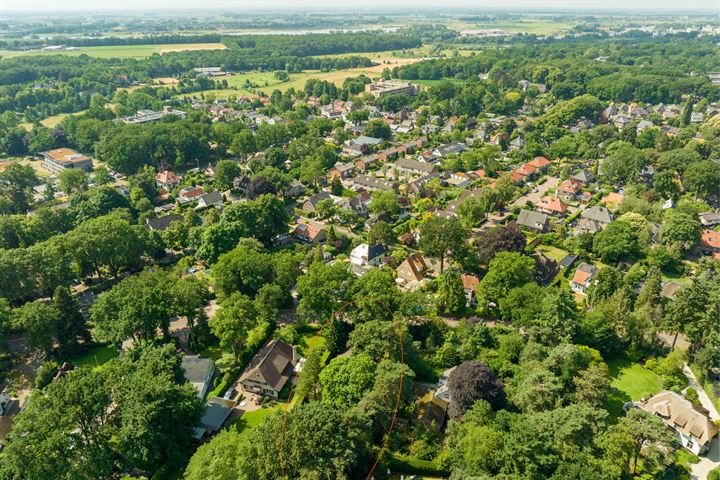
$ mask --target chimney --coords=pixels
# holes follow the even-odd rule
[[[292,364],[294,367],[297,363],[297,360],[298,358],[296,346],[293,345],[292,348]]]

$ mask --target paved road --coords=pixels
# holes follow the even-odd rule
[[[513,205],[523,208],[525,207],[528,201],[534,204],[538,204],[548,190],[552,188],[556,188],[560,181],[558,177],[547,177],[546,181],[541,184],[537,186],[538,192],[531,192],[521,197],[514,202],[513,201]]]
[[[691,478],[694,480],[706,480],[709,472],[714,469],[720,467],[720,440],[716,437],[711,444],[708,452],[698,463],[691,465]],[[688,378],[689,386],[695,389],[698,393],[699,399],[703,407],[708,410],[710,418],[714,420],[720,419],[720,414],[715,406],[705,391],[700,385],[695,376],[688,366],[684,365],[684,372]]]

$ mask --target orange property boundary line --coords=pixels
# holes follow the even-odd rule
[[[329,321],[336,318],[346,310],[349,306],[354,304],[360,300],[372,300],[383,306],[391,316],[399,339],[401,365],[405,367],[402,333],[399,323],[395,315],[386,303],[374,297],[366,296],[354,299],[349,301],[332,314],[322,327],[319,333],[322,333]],[[378,455],[370,470],[364,480],[369,480],[372,476],[377,466],[385,451],[395,424],[397,413],[398,412],[403,388],[404,373],[401,369],[398,393],[397,391],[395,406],[393,410],[389,427],[382,446]],[[288,410],[285,410],[283,418],[280,441],[279,458],[283,480],[287,480],[285,473],[285,467],[283,459],[284,435]],[[291,401],[294,394],[294,389],[298,374],[294,373],[293,380],[288,398],[288,405]]]

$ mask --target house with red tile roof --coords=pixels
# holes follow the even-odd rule
[[[536,207],[538,211],[548,214],[553,215],[557,215],[561,216],[567,214],[567,206],[561,199],[554,197],[545,197]]]
[[[180,178],[172,172],[166,169],[165,171],[158,173],[155,178],[157,186],[166,189],[170,189],[180,184]]]
[[[480,280],[477,276],[469,274],[462,274],[461,279],[466,297],[467,305],[475,305],[476,301],[476,294],[477,290]]]
[[[324,228],[306,223],[299,223],[294,232],[293,233],[297,239],[303,242],[308,243],[316,244],[324,242],[327,235]]]
[[[583,262],[578,265],[578,266],[570,283],[572,290],[581,294],[585,294],[586,290],[592,285],[592,282],[599,271],[599,268],[593,265]]]
[[[551,165],[551,162],[546,158],[542,156],[539,156],[529,162],[529,166],[530,165],[537,169],[541,171],[543,171],[547,169],[547,167]]]
[[[565,201],[574,201],[577,197],[581,190],[579,183],[571,179],[563,181],[556,191],[556,196],[561,199]]]
[[[715,258],[720,259],[720,232],[713,230],[706,229],[702,231],[699,245],[699,249],[704,253],[709,255],[713,255]]]

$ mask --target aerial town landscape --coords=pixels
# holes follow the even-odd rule
[[[650,11],[643,0],[622,9],[543,7],[481,8],[460,0],[443,6],[400,1],[396,7],[331,5],[292,9],[270,0],[265,11],[180,1],[191,8],[132,10],[137,1],[111,2],[96,13],[88,0],[72,0],[65,6],[36,0],[0,6],[0,480],[102,479],[203,480],[492,480],[720,480],[720,3],[702,0]]]

